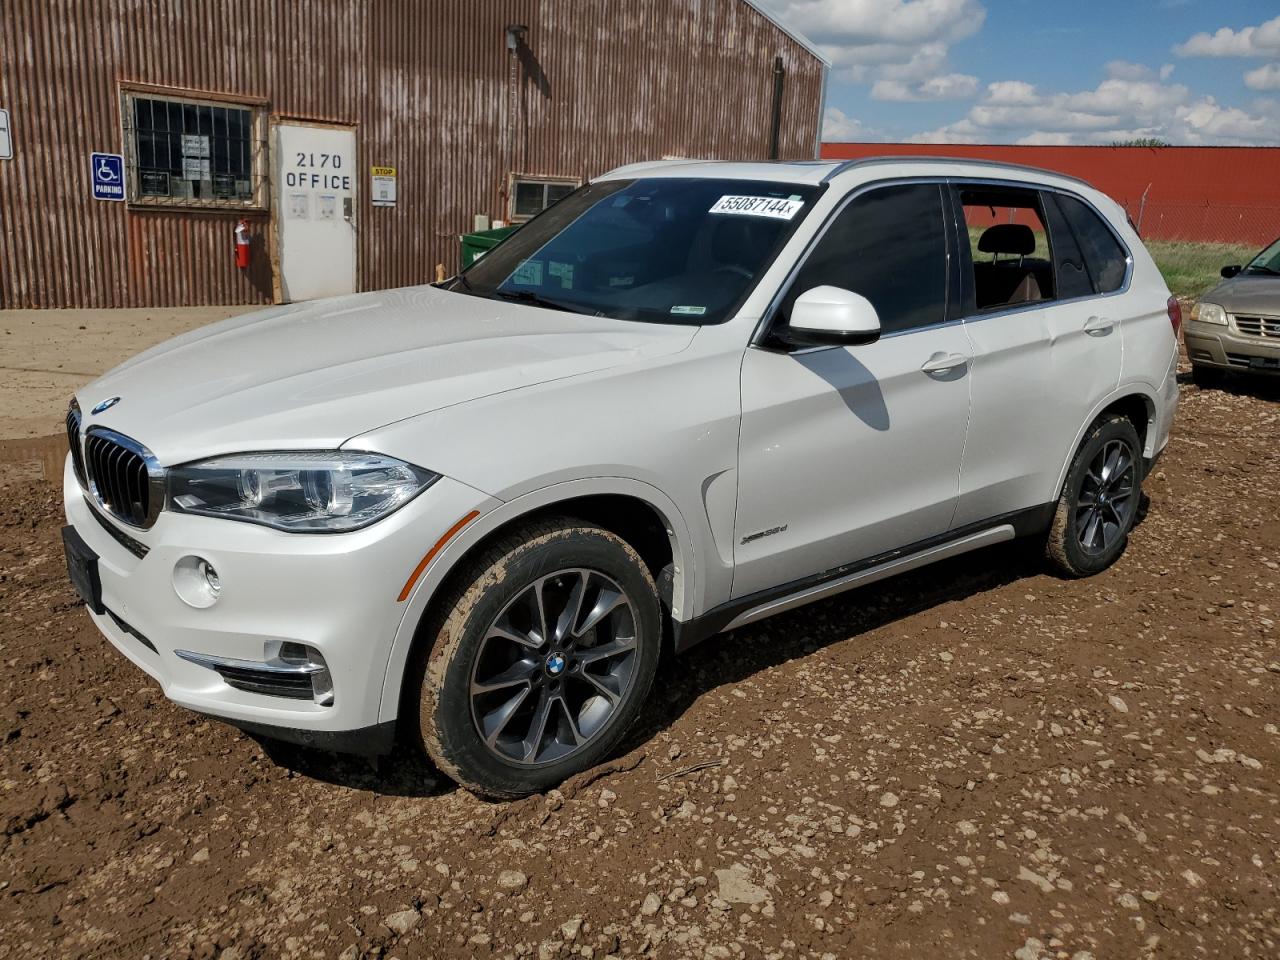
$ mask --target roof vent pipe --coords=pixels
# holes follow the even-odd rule
[[[771,117],[769,155],[769,160],[778,160],[782,102],[784,89],[785,73],[782,56],[775,56],[773,68],[773,91]]]

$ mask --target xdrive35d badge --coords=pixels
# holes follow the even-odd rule
[[[385,754],[397,739],[466,787],[494,798],[543,792],[610,757],[649,704],[660,657],[722,633],[726,645],[767,616],[1018,536],[1032,539],[1059,575],[1080,578],[1109,568],[1127,547],[1149,469],[1168,441],[1177,398],[1177,304],[1119,204],[1085,183],[1058,173],[973,160],[884,158],[845,162],[651,162],[615,169],[560,199],[450,281],[277,307],[185,335],[83,388],[66,415],[72,458],[64,472],[67,566],[97,628],[176,703],[264,735],[331,750]]]

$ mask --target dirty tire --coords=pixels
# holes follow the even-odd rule
[[[1106,415],[1094,423],[1082,442],[1068,472],[1046,541],[1045,554],[1052,568],[1063,577],[1078,578],[1090,576],[1106,569],[1122,554],[1127,544],[1127,538],[1138,512],[1144,468],[1141,443],[1132,422],[1121,415]],[[1081,495],[1091,464],[1104,447],[1117,441],[1125,444],[1134,464],[1134,481],[1126,521],[1113,542],[1100,552],[1087,552],[1076,533],[1075,518]]]
[[[601,528],[570,517],[533,522],[494,543],[464,569],[437,606],[425,631],[409,677],[407,715],[416,707],[421,746],[443,772],[474,793],[497,799],[509,799],[542,792],[606,759],[633,723],[647,699],[658,662],[661,640],[660,607],[654,582],[645,564],[629,543]],[[478,658],[487,655],[486,637],[495,621],[545,576],[568,569],[596,571],[622,589],[630,606],[636,646],[628,684],[604,723],[566,757],[528,764],[511,761],[486,744],[472,715],[472,681]],[[529,657],[542,656],[548,647],[529,652]],[[538,682],[549,683],[549,678],[538,674]],[[539,691],[531,688],[530,699]]]

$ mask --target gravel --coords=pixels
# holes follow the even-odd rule
[[[1275,625],[1280,565],[1280,407],[1274,387],[1230,384],[1220,392],[1185,386],[1174,441],[1146,486],[1151,508],[1117,567],[1089,581],[1055,580],[1018,544],[977,553],[716,638],[663,670],[642,726],[617,758],[541,797],[492,805],[455,788],[426,763],[401,751],[378,764],[272,745],[176,707],[96,634],[64,580],[57,496],[41,483],[19,478],[0,484],[0,957],[264,958],[269,957],[762,957],[935,956],[988,958],[1269,957],[1280,955],[1280,656]]]

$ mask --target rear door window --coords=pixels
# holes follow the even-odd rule
[[[939,323],[946,319],[947,255],[941,188],[938,184],[905,184],[871,189],[851,200],[832,222],[802,266],[781,305],[778,318],[786,320],[797,297],[816,286],[830,285],[862,294],[876,307],[884,335]]]
[[[1048,233],[1041,210],[1041,199],[1038,191],[1013,187],[978,185],[959,185],[955,191],[963,216],[963,226],[968,242],[968,278],[973,298],[972,308],[980,313],[1051,300],[1057,295],[1054,274],[1050,261]]]
[[[1127,254],[1111,230],[1093,210],[1083,202],[1073,197],[1059,195],[1056,199],[1077,240],[1097,293],[1108,293],[1116,291],[1123,285],[1127,269]]]

